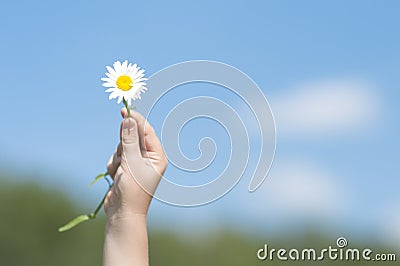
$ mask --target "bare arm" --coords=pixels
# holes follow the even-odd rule
[[[108,171],[114,180],[114,184],[106,199],[104,207],[107,217],[103,258],[103,266],[148,265],[148,243],[146,225],[147,212],[154,192],[165,170],[167,163],[162,147],[153,129],[143,116],[134,111],[128,119],[126,116],[126,111],[124,108],[121,113],[124,118],[121,127],[121,142],[118,146],[117,150],[110,160],[108,166]]]

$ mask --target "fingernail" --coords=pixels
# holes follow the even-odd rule
[[[124,135],[130,135],[131,133],[135,128],[135,124],[132,118],[126,118],[125,120],[124,118],[123,125],[123,131]]]

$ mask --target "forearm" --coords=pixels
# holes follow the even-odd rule
[[[146,215],[133,214],[131,215],[121,215],[108,220],[106,227],[103,258],[103,266],[128,266],[136,265],[140,266],[144,265],[148,265],[148,241],[146,225]]]

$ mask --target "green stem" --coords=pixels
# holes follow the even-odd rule
[[[124,104],[126,108],[128,113],[128,117],[130,117],[131,116],[130,111],[130,109],[124,97],[123,99],[123,104]]]
[[[103,178],[106,178],[107,174],[108,175],[110,174],[107,172],[103,172],[105,173],[102,173],[96,176],[94,180],[89,184],[89,187],[96,183],[97,181]]]
[[[112,185],[105,176],[109,174],[107,172],[103,174],[98,175],[100,176],[104,175],[103,176],[109,185],[109,187],[105,194],[103,198],[93,213],[80,215],[58,229],[59,232],[64,232],[69,230],[79,224],[88,220],[95,219],[98,213],[101,209],[104,204],[106,198],[108,193],[111,189]],[[98,179],[100,178],[95,178]]]
[[[106,198],[108,193],[111,189],[112,185],[111,185],[105,194],[102,200],[97,207],[93,213],[89,214],[90,218],[92,219],[96,218],[96,217],[98,213],[101,209],[104,204]]]

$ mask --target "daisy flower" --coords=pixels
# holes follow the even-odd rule
[[[124,104],[127,108],[131,106],[133,100],[139,99],[142,97],[139,95],[147,90],[145,81],[148,79],[144,77],[144,70],[139,68],[136,64],[131,64],[126,60],[122,63],[119,61],[114,62],[113,67],[105,66],[108,72],[104,74],[107,76],[100,79],[104,81],[103,86],[107,88],[104,92],[110,92],[109,99],[118,98],[117,102],[121,104],[122,100]]]
[[[122,64],[118,61],[114,62],[113,67],[105,66],[108,72],[104,74],[108,76],[100,79],[104,81],[103,86],[107,88],[105,92],[110,92],[109,99],[118,98],[118,105],[122,100],[127,110],[129,117],[132,100],[139,99],[142,97],[139,95],[147,90],[145,81],[148,79],[144,77],[144,70],[142,70],[135,64],[128,63],[126,59]],[[107,181],[109,187],[106,193],[94,212],[80,215],[58,229],[59,232],[63,232],[67,231],[81,223],[95,218],[103,205],[109,191],[111,190],[112,184],[106,177],[110,175],[107,171],[98,175],[93,181],[91,185],[103,178]]]

